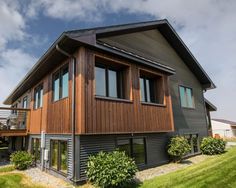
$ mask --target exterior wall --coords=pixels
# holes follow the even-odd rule
[[[48,150],[49,152],[49,159],[48,161],[44,161],[44,171],[45,169],[47,173],[48,172],[52,174],[68,180],[70,180],[72,177],[72,157],[72,144],[71,135],[60,135],[46,134],[45,141],[45,150]],[[54,139],[59,140],[66,140],[68,144],[68,172],[67,176],[61,175],[56,171],[52,170],[50,167],[50,152],[51,150],[50,145],[50,141]],[[41,138],[41,135],[34,134],[36,135],[30,135],[29,138],[29,143],[28,150],[30,153],[32,145],[31,141],[32,139],[33,138]],[[39,166],[41,166],[40,164]],[[41,154],[42,156],[42,153]]]
[[[171,99],[169,92],[168,76],[158,70],[149,69],[120,59],[85,49],[81,51],[80,56],[84,57],[84,60],[79,62],[84,65],[85,63],[84,72],[81,72],[82,76],[84,75],[85,79],[82,86],[82,91],[84,90],[85,97],[83,102],[84,106],[81,106],[82,110],[85,114],[85,119],[83,124],[81,124],[81,134],[99,134],[134,133],[157,132],[172,132],[174,129]],[[102,60],[107,62],[125,66],[126,67],[127,88],[128,92],[127,100],[96,96],[95,87],[94,69],[96,58],[102,59]],[[140,95],[139,80],[140,70],[151,72],[152,74],[156,74],[162,77],[163,86],[157,89],[163,91],[164,103],[163,105],[143,103],[140,100]]]
[[[143,169],[156,166],[161,164],[166,163],[169,161],[168,156],[166,152],[166,148],[168,140],[168,137],[166,133],[158,133],[154,134],[136,134],[132,136],[132,135],[108,135],[86,136],[80,136],[80,174],[79,181],[84,180],[86,179],[86,175],[85,173],[87,162],[89,155],[97,153],[100,151],[112,151],[116,149],[116,142],[118,138],[126,138],[145,137],[146,139],[146,148],[147,164],[143,166],[139,166],[140,169]]]
[[[213,136],[214,138],[217,134],[222,138],[229,138],[236,137],[236,127],[234,127],[229,124],[224,123],[212,120],[211,123],[212,121],[212,130]]]
[[[148,58],[169,66],[176,70],[176,74],[170,77],[170,87],[171,93],[175,127],[176,133],[182,134],[187,133],[197,133],[201,136],[207,136],[207,127],[205,107],[203,94],[203,90],[200,83],[183,61],[158,30],[151,30],[149,31],[139,32],[137,33],[127,34],[99,39],[100,40],[111,45]],[[181,108],[180,102],[179,89],[179,85],[187,86],[193,89],[194,100],[195,104],[195,109],[191,109]]]

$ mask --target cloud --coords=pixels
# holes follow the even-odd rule
[[[0,57],[0,62],[2,62],[2,67],[0,67],[0,76],[1,86],[0,99],[3,100],[8,96],[10,91],[14,90],[13,89],[29,70],[36,61],[36,58],[30,55],[19,49],[8,49],[6,50],[1,52]]]
[[[18,12],[17,7],[17,3],[15,4],[11,2],[13,1],[8,1],[8,3],[4,2],[5,1],[0,1],[0,50],[5,48],[6,44],[7,46],[8,41],[15,40],[23,40],[25,36],[24,30],[25,28],[25,21],[21,14]]]

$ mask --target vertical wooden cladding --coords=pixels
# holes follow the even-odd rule
[[[71,94],[72,96],[71,89],[72,85],[71,80],[71,67],[69,61],[67,60],[59,65],[58,67],[51,72],[43,79],[39,83],[39,84],[43,83],[43,104],[42,108],[36,109],[34,109],[34,88],[32,88],[31,93],[31,99],[30,105],[31,111],[30,128],[29,130],[31,134],[38,134],[42,131],[44,131],[49,134],[57,134],[70,133],[71,131],[71,122],[70,124],[71,118],[70,120],[71,112]],[[59,100],[54,102],[53,99],[52,82],[52,77],[53,73],[57,71],[60,67],[66,65],[64,64],[68,64],[69,70],[69,90],[68,97]]]
[[[79,55],[85,59],[79,63],[85,63],[84,68],[82,64],[85,79],[84,82],[84,86],[79,86],[81,90],[85,89],[85,104],[82,106],[81,111],[85,110],[85,123],[80,124],[82,130],[77,133],[88,134],[120,133],[157,132],[168,132],[173,131],[174,127],[173,124],[173,120],[171,98],[169,94],[168,76],[162,73],[155,71],[154,72],[162,76],[163,88],[158,89],[163,89],[164,97],[164,105],[149,104],[141,103],[140,100],[139,77],[140,69],[150,71],[144,67],[141,67],[136,64],[125,62],[124,61],[91,51],[87,49],[83,49],[83,55]],[[129,100],[119,100],[107,98],[95,97],[95,81],[94,77],[95,55],[118,63],[124,63],[129,65],[129,73],[126,79],[130,79],[131,84],[129,86]]]

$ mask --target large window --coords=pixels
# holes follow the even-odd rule
[[[125,151],[127,155],[135,159],[136,164],[145,164],[146,162],[146,146],[145,139],[143,138],[132,138],[128,139],[121,139],[117,140],[117,145],[120,151]]]
[[[40,151],[41,139],[39,138],[32,138],[31,143],[31,151],[32,155],[34,155],[36,163],[40,163],[41,155]]]
[[[108,66],[104,65],[96,64],[95,71],[96,90],[96,94],[97,96],[101,96],[117,98],[125,98],[124,95],[124,90],[123,88],[124,82],[122,74],[124,72],[120,69],[112,68]]]
[[[142,102],[151,103],[163,104],[164,102],[164,98],[163,85],[162,78],[163,77],[152,74],[141,71],[140,72],[140,77],[139,81],[140,85],[140,93],[141,99],[140,99]]]
[[[179,88],[180,96],[181,106],[187,108],[194,108],[193,92],[191,88],[187,88],[187,87],[180,86]]]
[[[43,103],[43,85],[39,85],[39,86],[35,88],[34,97],[34,109],[37,109],[42,107]]]
[[[59,140],[51,140],[51,167],[55,170],[56,170],[65,174],[67,174],[68,162],[68,154],[67,141]]]
[[[66,66],[62,68],[57,72],[53,75],[53,101],[56,101],[63,98],[68,97],[68,87],[69,81],[68,66]]]

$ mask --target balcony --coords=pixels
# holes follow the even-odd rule
[[[12,108],[0,107],[0,137],[5,136],[23,136],[27,135],[29,126],[30,109]]]

